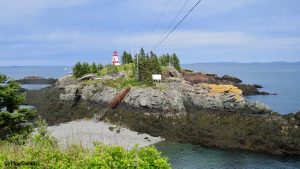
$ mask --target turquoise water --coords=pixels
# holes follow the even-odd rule
[[[211,148],[206,148],[198,145],[194,145],[186,143],[181,143],[175,142],[165,141],[155,145],[158,150],[161,151],[163,155],[168,157],[173,168],[176,169],[295,169],[300,168],[300,157],[282,156],[273,156],[255,153],[251,152],[227,150],[223,150]]]
[[[248,98],[252,100],[259,100],[270,105],[273,109],[282,113],[295,112],[300,110],[300,94],[299,90],[300,74],[300,63],[289,63],[253,64],[219,63],[202,63],[204,64],[183,65],[184,67],[201,71],[215,73],[220,75],[229,74],[240,78],[246,83],[254,83],[261,84],[265,87],[263,90],[274,93],[278,93],[278,96],[255,96]],[[282,156],[273,156],[241,151],[223,150],[211,148],[207,148],[197,145],[182,143],[165,141],[158,144],[156,146],[163,154],[169,158],[171,164],[174,169],[258,169],[300,169],[300,157]],[[24,77],[33,75],[47,78],[51,77],[56,78],[68,73],[71,70],[65,70],[64,67],[0,67],[0,72],[8,75],[14,79],[19,79]],[[46,86],[32,85],[25,85],[26,88],[37,89]]]

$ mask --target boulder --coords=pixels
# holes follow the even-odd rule
[[[76,79],[72,76],[74,75],[68,75],[64,76],[58,79],[58,80],[55,85],[57,85],[55,86],[62,89],[69,85],[74,84],[78,83],[77,82]]]
[[[87,85],[80,88],[79,87],[74,85],[70,85],[65,87],[65,93],[61,95],[61,100],[74,100],[74,97],[77,98],[75,93],[79,94],[81,99],[84,100],[88,100],[98,102],[103,102],[107,103],[111,101],[117,94],[117,90],[108,86],[105,86],[100,83],[99,84],[91,85]]]
[[[69,85],[65,87],[65,93],[61,93],[60,96],[60,100],[65,101],[74,101],[79,100],[81,96],[80,95],[79,89],[80,90],[78,85]]]
[[[237,87],[230,85],[226,85],[204,84],[199,84],[194,90],[187,92],[186,90],[186,100],[194,106],[199,109],[227,109],[233,111],[237,109],[244,108],[245,106],[245,100],[242,95],[242,91],[237,88]]]
[[[171,111],[172,110],[177,111],[185,109],[182,98],[181,93],[177,91],[173,90],[169,90],[164,92],[159,90],[156,90],[151,88],[143,89],[139,89],[135,88],[130,91],[124,101],[128,104],[134,107],[141,108],[146,108],[163,110],[167,110]]]
[[[118,94],[118,91],[114,88],[107,86],[97,85],[97,87],[95,91],[96,91],[91,98],[92,101],[99,102],[104,102],[108,103],[112,101],[114,97]]]
[[[268,106],[264,104],[257,101],[255,102],[251,102],[247,101],[246,103],[246,107],[247,107],[251,110],[252,114],[262,114],[271,113],[271,108]]]

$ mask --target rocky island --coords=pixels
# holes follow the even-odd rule
[[[125,88],[114,83],[124,84],[124,72],[114,75],[109,78],[97,77],[97,75],[93,75],[88,78],[78,79],[71,75],[61,77],[54,86],[35,91],[27,91],[27,96],[26,103],[35,106],[42,117],[51,125],[67,122],[78,119],[87,118],[93,118],[94,114],[101,114],[105,115],[103,120],[111,123],[118,124],[131,130],[141,133],[145,133],[155,136],[159,136],[169,140],[192,143],[228,149],[241,149],[274,154],[300,155],[300,114],[281,115],[273,111],[265,105],[261,103],[247,101],[243,96],[255,93],[259,95],[259,92],[247,92],[250,85],[240,84],[242,81],[236,78],[228,76],[219,77],[215,75],[209,74],[191,72],[186,70],[178,71],[173,68],[163,69],[163,82],[150,86],[131,86],[131,89],[120,104],[116,108],[107,110],[107,105]],[[262,86],[257,85],[251,85],[256,90]]]

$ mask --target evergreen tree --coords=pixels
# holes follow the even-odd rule
[[[97,71],[99,72],[104,68],[102,64],[98,64],[97,67]]]
[[[29,132],[33,131],[33,126],[30,121],[34,120],[36,116],[36,112],[34,110],[30,109],[18,108],[23,102],[26,96],[21,92],[21,88],[20,84],[14,81],[8,81],[7,83],[8,78],[4,75],[0,74],[0,83],[5,83],[5,85],[0,85],[0,140],[9,138],[15,134],[21,134],[17,136],[25,139]],[[17,139],[16,142],[22,142],[22,139]]]
[[[8,81],[7,84],[8,85],[0,85],[0,111],[4,108],[6,108],[7,111],[11,113],[15,111],[14,110],[18,109],[19,107],[22,103],[24,101],[25,95],[20,92],[20,84],[14,81]],[[4,75],[0,75],[0,83],[4,83],[8,80],[7,77]]]
[[[170,63],[171,65],[171,59],[169,58],[171,58],[169,54],[167,53],[166,57],[166,61],[167,67]]]
[[[138,80],[142,81],[143,82],[145,81],[146,73],[146,66],[147,62],[144,50],[142,47],[140,50],[140,52],[137,57],[138,61]]]
[[[157,54],[154,54],[151,50],[150,55],[151,70],[152,74],[161,74],[161,66],[159,60],[156,55]]]
[[[131,54],[126,52],[127,51],[124,51],[122,57],[121,61],[122,59],[122,64],[126,64],[133,63],[133,59]]]
[[[95,62],[94,61],[90,67],[90,72],[93,73],[97,73],[98,71],[97,66]]]
[[[126,64],[127,58],[127,53],[124,49],[123,54],[121,60],[122,64]]]
[[[79,62],[77,62],[73,68],[73,75],[77,78],[81,77],[82,75],[82,64]]]
[[[90,67],[88,63],[87,62],[83,62],[82,67],[82,68],[81,72],[82,70],[81,74],[82,76],[87,74],[90,73]]]
[[[181,70],[180,63],[180,62],[176,54],[174,52],[171,57],[171,62],[175,69],[179,71]]]

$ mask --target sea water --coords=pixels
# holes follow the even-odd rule
[[[71,67],[59,66],[13,66],[9,67],[0,67],[0,73],[3,74],[7,75],[10,78],[16,80],[22,79],[22,78],[30,76],[36,76],[46,78],[58,78],[69,73],[71,71],[70,68]],[[31,90],[36,90],[50,86],[47,84],[23,84],[22,87],[23,88]]]
[[[300,74],[300,63],[253,63],[249,64],[231,63],[202,63],[198,64],[182,65],[185,68],[221,75],[226,75],[224,74],[235,76],[243,80],[243,82],[253,84],[253,83],[260,84],[264,86],[262,90],[273,93],[277,93],[279,95],[261,96],[252,96],[247,99],[254,100],[252,101],[258,100],[269,105],[274,110],[284,114],[291,112],[295,112],[300,110],[300,94],[299,90]],[[169,158],[171,164],[174,169],[208,169],[212,168],[223,169],[295,169],[300,169],[300,157],[288,156],[274,156],[236,150],[222,150],[184,143],[172,142],[166,141],[155,145],[162,153],[164,155]],[[20,79],[27,76],[38,76],[46,78],[57,78],[68,73],[70,70],[65,69],[65,67],[58,66],[56,67],[0,67],[0,72],[9,76],[14,79]],[[41,86],[27,85],[25,88],[38,89],[46,86]]]
[[[175,142],[165,141],[155,145],[158,150],[162,152],[162,155],[168,157],[171,165],[175,169],[300,169],[300,157],[290,156],[276,156],[238,150],[222,150],[215,148],[207,148],[202,146],[189,144],[190,143],[181,143]]]

